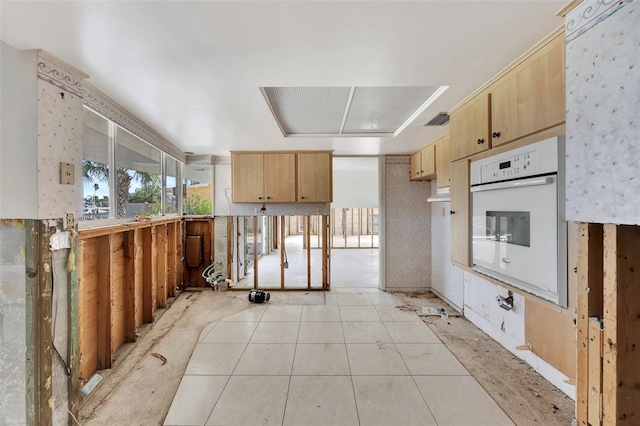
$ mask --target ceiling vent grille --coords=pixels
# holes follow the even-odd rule
[[[446,112],[442,112],[440,113],[439,113],[426,123],[424,126],[441,126],[448,123],[449,121],[449,116]]]
[[[382,86],[380,87],[262,87],[261,91],[284,136],[396,136],[422,113],[449,86]]]

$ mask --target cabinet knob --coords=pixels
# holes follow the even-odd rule
[[[484,143],[484,139],[478,139],[477,142],[477,144],[482,144]]]
[[[266,197],[268,200],[272,198],[268,196]]]
[[[301,196],[301,199],[305,199],[305,197],[303,196]]]
[[[493,138],[498,138],[500,136],[500,132],[493,132],[492,135]]]
[[[424,171],[422,169],[420,173],[424,173]]]
[[[450,215],[456,214],[455,213],[455,211],[451,210],[450,211]]]
[[[262,200],[262,197],[258,197],[259,200]]]

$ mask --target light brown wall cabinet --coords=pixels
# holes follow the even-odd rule
[[[237,203],[279,203],[312,202],[326,203],[332,201],[332,152],[266,152],[262,153],[250,152],[232,152],[232,202]]]
[[[451,141],[452,159],[459,159],[490,149],[490,95],[486,94],[480,96],[455,112],[450,119],[450,133]]]
[[[467,157],[500,145],[514,141],[561,124],[565,122],[565,52],[564,33],[561,32],[540,46],[518,64],[490,83],[476,95],[457,109],[451,112],[450,130],[453,161]]]
[[[450,164],[451,160],[450,147],[450,139],[449,135],[446,135],[435,143],[436,162],[437,180],[437,188],[450,187]]]
[[[558,43],[552,49],[515,74],[506,78],[504,82],[492,91],[492,142],[493,146],[501,145],[565,122],[565,43]]]
[[[430,180],[436,176],[436,158],[435,145],[432,144],[411,155],[411,180],[415,181],[418,180]]]
[[[470,266],[470,195],[469,164],[469,160],[461,160],[456,162],[451,163],[451,183],[450,190],[451,208],[450,212],[451,216],[451,260],[463,265]]]
[[[296,202],[296,160],[295,153],[232,153],[232,200],[236,203],[271,203]]]
[[[306,202],[327,203],[332,202],[332,154],[327,152],[320,153],[297,153],[298,167],[298,202]]]

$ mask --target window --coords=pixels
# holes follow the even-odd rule
[[[167,155],[165,157],[165,214],[170,214],[177,213],[177,203],[178,199],[177,194],[178,168],[178,162],[173,158]]]
[[[191,215],[213,215],[213,166],[201,165],[188,165],[184,167],[184,193],[183,208],[184,214]]]
[[[111,149],[110,124],[108,120],[90,110],[85,108],[83,112],[83,212],[82,221],[109,218],[110,196],[110,187],[109,183],[110,173],[110,159]]]
[[[139,215],[161,215],[161,181],[161,151],[123,129],[118,127],[116,131],[116,218],[127,218]]]
[[[83,114],[83,180],[84,184],[83,197],[83,220],[115,218],[131,218],[137,215],[158,215],[179,213],[182,188],[179,184],[182,163],[100,115],[85,107]]]

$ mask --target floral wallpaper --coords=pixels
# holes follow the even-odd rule
[[[385,256],[385,286],[387,290],[429,289],[431,285],[431,231],[430,208],[427,199],[431,192],[431,181],[410,182],[410,157],[385,157],[385,168],[384,227],[383,232]]]
[[[566,19],[567,53],[567,177],[567,220],[588,222],[628,224],[640,224],[640,123],[640,64],[639,60],[640,42],[640,2],[631,0],[590,0],[584,2],[568,14]]]

